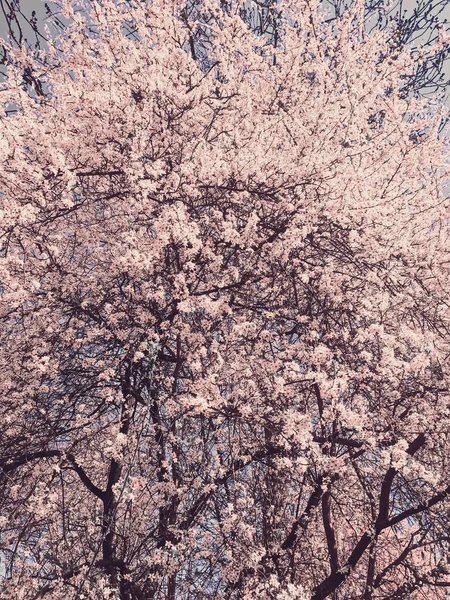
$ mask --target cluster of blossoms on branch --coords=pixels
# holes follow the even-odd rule
[[[7,78],[0,83],[0,344],[0,599],[99,600],[358,600],[443,599],[450,584],[449,548],[450,488],[450,323],[448,149],[440,133],[444,109],[401,92],[405,78],[448,43],[444,37],[432,47],[415,52],[393,50],[384,32],[364,33],[364,2],[358,1],[330,25],[316,0],[279,0],[280,34],[277,45],[256,34],[242,21],[239,1],[59,1],[68,27],[42,51],[8,48]],[[123,35],[125,23],[135,36]]]

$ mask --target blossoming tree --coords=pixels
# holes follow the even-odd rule
[[[88,0],[80,13],[76,2],[64,0],[61,5],[70,25],[46,51],[33,54],[10,47],[7,79],[1,83],[0,176],[0,363],[1,367],[0,506],[1,599],[269,599],[354,600],[444,598],[450,582],[448,562],[450,502],[449,298],[448,151],[439,134],[443,109],[399,94],[406,76],[446,45],[445,39],[416,54],[394,51],[383,32],[363,33],[361,1],[327,26],[315,0],[282,3],[282,35],[276,47],[250,30],[240,17],[240,4],[207,0],[189,14],[183,2],[155,0],[151,3]],[[135,41],[124,35],[124,23],[135,28]],[[205,39],[198,57],[193,39]]]

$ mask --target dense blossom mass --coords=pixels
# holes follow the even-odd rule
[[[276,43],[254,33],[241,18],[239,2],[154,0],[150,3],[86,0],[80,12],[78,2],[61,0],[66,29],[42,51],[8,48],[7,78],[1,83],[0,174],[0,599],[241,600],[443,600],[450,585],[449,545],[450,493],[450,322],[448,152],[442,132],[443,108],[402,93],[404,79],[446,44],[444,36],[431,49],[394,50],[382,32],[365,33],[361,0],[330,25],[316,0],[279,1],[280,33]]]

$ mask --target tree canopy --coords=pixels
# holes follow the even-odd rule
[[[405,81],[448,48],[443,28],[434,44],[414,49],[393,45],[390,31],[364,28],[365,4],[359,0],[330,22],[316,0],[277,3],[279,41],[258,33],[243,20],[241,4],[207,0],[188,12],[185,2],[156,0],[148,4],[108,0],[62,1],[66,26],[47,48],[33,51],[11,43],[6,50],[7,76],[0,86],[2,107],[0,135],[0,396],[0,599],[235,600],[357,600],[444,599],[450,582],[448,521],[450,516],[449,261],[448,144],[441,131],[447,110],[438,102],[405,92]]]

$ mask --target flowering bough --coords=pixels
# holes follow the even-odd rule
[[[394,53],[383,33],[364,34],[360,1],[332,26],[325,24],[315,0],[281,1],[282,35],[276,47],[254,33],[241,21],[239,4],[205,0],[194,10],[179,2],[90,2],[61,2],[61,8],[70,25],[47,51],[32,55],[10,47],[7,79],[1,83],[0,96],[6,112],[1,116],[0,229],[0,332],[1,398],[0,477],[2,598],[238,599],[313,599],[444,598],[448,584],[449,450],[449,310],[448,149],[438,135],[444,109],[400,94],[404,76],[448,43],[444,37],[430,50]],[[135,27],[135,40],[124,34],[124,22]]]

